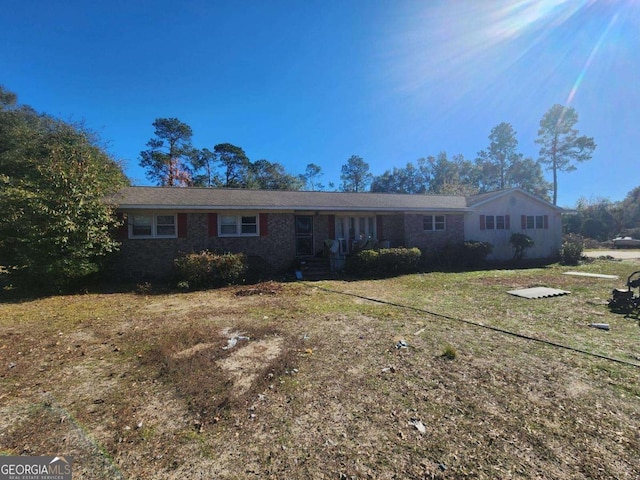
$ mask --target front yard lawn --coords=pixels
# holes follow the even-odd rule
[[[613,288],[622,286],[638,263],[599,260],[582,266],[409,275],[386,280],[267,283],[188,293],[96,293],[25,300],[6,299],[0,306],[0,452],[13,455],[73,455],[74,478],[215,479],[264,478],[464,478],[635,479],[640,477],[640,328],[638,320],[609,312],[605,304]],[[571,291],[570,295],[534,300],[510,296],[507,290],[543,286]],[[568,270],[620,275],[618,280],[562,275]],[[546,341],[542,343],[484,328],[480,324]],[[591,323],[608,323],[610,331],[591,328]],[[569,349],[585,351],[620,360],[616,362]]]

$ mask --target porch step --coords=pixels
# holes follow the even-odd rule
[[[305,259],[301,261],[301,265],[302,279],[312,281],[336,278],[335,273],[331,272],[328,259],[324,257],[320,258],[315,258]]]

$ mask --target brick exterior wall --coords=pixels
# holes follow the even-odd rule
[[[441,249],[448,243],[460,243],[464,242],[464,215],[461,214],[457,215],[450,214],[446,216],[445,231],[425,231],[423,228],[423,219],[424,215],[418,214],[408,214],[404,216],[404,228],[406,247],[418,247],[425,253],[436,251]]]
[[[209,220],[208,213],[187,213],[187,234],[185,238],[163,239],[121,239],[122,245],[112,268],[118,277],[139,279],[149,277],[155,278],[172,276],[173,270],[173,260],[182,254],[205,250],[236,253],[244,253],[250,257],[257,257],[275,272],[285,270],[291,266],[295,257],[294,214],[269,213],[267,217],[268,223],[266,236],[245,237],[225,237],[209,236]]]
[[[251,237],[227,237],[209,236],[209,213],[187,213],[187,232],[185,237],[170,239],[123,239],[120,251],[113,266],[114,275],[120,278],[140,279],[147,278],[170,277],[173,272],[173,260],[183,254],[205,250],[236,253],[245,253],[250,259],[257,258],[273,272],[284,271],[292,266],[296,256],[295,233],[295,217],[293,213],[267,213],[267,235]],[[464,238],[464,215],[446,215],[446,231],[423,231],[423,215],[415,214],[399,214],[381,216],[382,234],[379,240],[388,240],[391,247],[417,247],[426,252],[440,249],[448,242],[462,242]],[[333,217],[328,215],[314,215],[314,253],[323,252],[324,240],[330,238],[330,222]]]
[[[405,242],[404,227],[404,215],[385,215],[381,216],[382,226],[382,232],[378,232],[378,241],[389,241],[392,248],[401,247],[406,246]]]

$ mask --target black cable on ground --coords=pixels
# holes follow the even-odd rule
[[[315,285],[305,284],[308,286],[332,293],[355,297],[361,299],[396,307],[415,311],[437,317],[470,325],[475,327],[482,328],[526,340],[540,343],[578,353],[614,362],[633,367],[640,368],[640,364],[638,364],[624,360],[588,351],[562,344],[526,335],[497,327],[434,312],[421,308],[400,304],[394,302],[372,298],[361,295],[327,288]]]

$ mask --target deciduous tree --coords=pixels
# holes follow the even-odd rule
[[[428,192],[431,173],[426,159],[420,157],[415,164],[410,162],[403,168],[398,168],[394,167],[393,170],[386,170],[382,175],[374,177],[371,188],[371,192],[418,194]]]
[[[100,145],[99,138],[80,125],[74,125],[34,111],[29,107],[16,105],[15,97],[0,87],[0,189],[0,263],[31,285],[62,285],[98,271],[104,259],[119,246],[110,234],[117,223],[113,206],[105,202],[106,198],[128,182],[119,164]]]
[[[429,186],[429,193],[456,195],[469,195],[478,193],[478,172],[474,163],[465,159],[463,155],[454,155],[450,161],[448,158],[447,153],[443,151],[439,153],[437,157],[429,156],[427,159],[430,169],[431,175]]]

